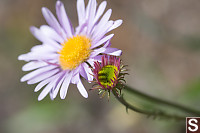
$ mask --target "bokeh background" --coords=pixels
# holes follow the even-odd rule
[[[33,37],[29,31],[29,27],[33,25],[38,27],[43,24],[46,24],[41,12],[41,7],[45,6],[55,13],[55,4],[56,0],[0,0],[0,133],[104,133],[181,133],[185,132],[185,123],[171,120],[154,120],[143,115],[133,112],[126,113],[125,107],[119,103],[116,99],[111,96],[109,103],[106,97],[102,99],[97,95],[97,91],[89,91],[89,98],[85,100],[78,92],[76,86],[71,85],[67,96],[65,100],[56,99],[52,102],[48,96],[42,101],[38,102],[36,97],[40,94],[33,92],[35,85],[28,85],[25,83],[20,83],[20,78],[26,73],[21,71],[22,66],[25,62],[16,60],[20,54],[29,52],[30,48],[35,45],[41,43]],[[123,50],[122,60],[124,64],[128,64],[129,74],[126,78],[127,84],[143,92],[148,94],[195,108],[200,109],[200,32],[200,0],[108,0],[107,8],[113,8],[112,19],[115,20],[120,18],[124,20],[123,25],[114,31],[115,35],[112,41],[112,46]],[[74,26],[77,26],[76,0],[61,0],[64,2],[68,15]],[[124,92],[130,102],[140,106],[140,104],[146,105],[135,97]],[[89,90],[92,86],[84,82],[85,86]],[[98,0],[99,3],[103,0]]]

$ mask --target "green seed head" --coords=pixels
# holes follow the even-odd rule
[[[98,78],[101,84],[102,85],[106,88],[107,86],[112,87],[114,84],[117,78],[116,74],[114,73],[118,72],[118,68],[116,66],[112,65],[107,65],[105,66],[100,70],[98,74]]]

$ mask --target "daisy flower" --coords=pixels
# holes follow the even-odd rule
[[[102,96],[103,98],[107,91],[108,93],[108,97],[110,96],[110,92],[113,91],[115,91],[118,95],[121,94],[121,90],[123,87],[122,81],[124,81],[125,83],[124,76],[129,73],[123,73],[126,71],[125,66],[121,65],[121,61],[120,58],[116,57],[117,56],[112,56],[104,55],[102,58],[101,62],[97,61],[94,62],[94,69],[92,69],[94,78],[96,79],[96,83],[94,88],[91,89],[93,90],[98,89],[100,94],[103,92]]]
[[[107,33],[116,28],[122,24],[122,20],[117,20],[115,21],[109,20],[111,15],[112,9],[105,10],[107,3],[106,1],[102,2],[97,8],[97,4],[96,0],[89,0],[88,4],[89,5],[85,6],[84,0],[77,0],[77,7],[78,19],[79,25],[74,29],[68,17],[63,4],[60,0],[56,2],[56,11],[57,19],[50,10],[44,7],[42,8],[42,12],[45,19],[48,25],[42,25],[39,29],[35,27],[30,28],[32,34],[43,44],[34,46],[29,53],[21,55],[17,59],[22,60],[29,62],[22,67],[22,71],[32,71],[21,78],[21,82],[27,81],[28,84],[33,84],[38,83],[34,91],[36,92],[43,89],[38,97],[39,101],[43,99],[49,93],[52,100],[57,96],[59,90],[61,99],[65,98],[70,84],[76,84],[79,91],[83,97],[87,98],[88,94],[82,83],[81,76],[89,82],[93,80],[92,72],[89,66],[93,66],[93,61],[99,60],[102,54],[108,54],[117,56],[121,56],[121,51],[115,48],[111,48],[110,45],[111,45],[110,41],[114,34],[107,35]]]

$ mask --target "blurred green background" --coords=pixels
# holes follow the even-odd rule
[[[142,115],[131,111],[127,114],[124,107],[112,97],[108,103],[106,96],[104,99],[100,99],[96,91],[89,91],[89,99],[84,99],[78,92],[76,86],[71,85],[66,99],[61,101],[58,97],[52,102],[48,96],[41,102],[36,101],[39,94],[33,92],[35,85],[28,85],[25,83],[20,83],[20,78],[27,72],[22,72],[21,68],[26,62],[16,60],[20,54],[29,52],[31,47],[41,43],[33,37],[29,31],[29,27],[33,25],[38,27],[46,23],[41,12],[41,7],[45,6],[55,13],[55,0],[0,0],[0,133],[104,133],[181,133],[185,132],[185,122],[176,122],[172,120],[155,120],[149,119]],[[112,47],[116,47],[123,50],[122,60],[124,64],[128,65],[130,75],[126,77],[128,85],[133,86],[139,90],[148,94],[199,109],[200,91],[200,3],[199,0],[108,0],[108,4],[107,8],[113,8],[112,20],[120,18],[124,20],[123,25],[114,31],[115,35],[112,41]],[[77,26],[76,0],[61,0],[64,2],[68,15],[74,26]],[[136,98],[129,96],[131,102],[139,105]],[[91,88],[91,84],[84,83],[88,90]],[[98,0],[99,3],[103,0]]]

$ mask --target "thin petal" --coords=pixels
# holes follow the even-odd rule
[[[57,33],[63,37],[64,40],[66,37],[66,35],[60,25],[55,17],[51,12],[50,10],[44,7],[43,6],[42,11],[43,15],[46,21]]]
[[[80,75],[86,79],[87,81],[88,79],[88,78],[85,70],[83,66],[84,65],[81,65],[80,74]]]
[[[80,26],[83,22],[84,24],[85,16],[85,5],[84,0],[77,0],[77,8],[78,18],[79,24]]]
[[[48,65],[48,64],[44,62],[33,61],[31,62],[30,62],[24,65],[22,68],[23,71],[28,71],[33,70],[38,68],[43,67],[47,65]]]
[[[80,76],[80,72],[75,75],[74,74],[71,80],[72,85],[73,84],[77,84],[79,82]]]
[[[55,83],[55,80],[54,80],[50,82],[42,91],[38,97],[38,101],[41,101],[51,90]]]
[[[52,80],[52,76],[51,78],[49,78],[39,83],[36,87],[34,91],[35,92],[39,91],[39,90],[47,84]]]
[[[68,72],[70,73],[67,73],[64,80],[60,90],[60,95],[61,99],[65,99],[68,89],[68,87],[70,83],[73,73],[72,72]]]
[[[26,83],[30,84],[34,84],[46,79],[54,75],[61,70],[57,69],[54,69],[56,70],[50,70],[52,71],[45,72],[33,78]]]
[[[111,41],[110,43],[111,39],[107,41],[103,47],[105,48],[110,47],[111,43]]]
[[[111,22],[110,20],[103,28],[102,26],[102,30],[97,33],[99,34],[94,35],[93,38],[93,43],[96,43],[104,37],[108,30],[113,24],[112,20]]]
[[[101,53],[105,53],[103,52],[107,49],[103,47],[101,47],[101,48],[93,50],[93,51],[90,56],[90,57],[94,57],[100,54]]]
[[[108,2],[104,1],[99,5],[99,7],[96,14],[94,21],[95,24],[101,16],[105,10],[107,3]]]
[[[90,67],[85,63],[82,64],[82,65],[87,76],[87,80],[90,82],[93,81],[92,71]]]
[[[81,66],[80,64],[76,69],[73,70],[73,76],[79,73]]]
[[[94,33],[95,31],[95,33],[100,31],[102,27],[104,27],[108,21],[112,13],[112,11],[110,8],[103,16],[100,21],[95,28]]]
[[[122,20],[116,20],[113,25],[108,31],[109,32],[114,29],[120,26],[123,22]]]
[[[53,98],[56,98],[57,95],[61,85],[62,85],[63,82],[65,78],[64,74],[65,76],[65,71],[64,73],[63,71],[62,76],[61,75],[56,84],[56,88],[55,86],[53,93]]]
[[[52,100],[54,100],[53,95],[53,90],[52,88],[50,92],[49,93],[51,101]],[[55,87],[55,84],[54,85]]]
[[[54,69],[56,66],[48,66],[46,67],[40,68],[27,74],[21,78],[21,82],[23,82],[29,80],[34,77],[41,73]]]
[[[83,97],[88,98],[88,94],[86,90],[81,81],[80,79],[77,85],[77,87],[79,91]]]
[[[46,79],[39,83],[36,87],[34,91],[35,92],[39,91],[40,89],[50,82],[59,78],[60,78],[60,77],[62,73],[63,72],[61,72],[57,74],[52,77]]]
[[[92,49],[101,45],[111,39],[114,35],[115,34],[111,34],[103,38],[95,44],[91,46],[91,50]]]
[[[47,44],[52,45],[54,47],[59,49],[60,48],[62,47],[57,43],[49,38],[42,32],[40,31],[42,30],[37,29],[37,28],[33,26],[29,28],[31,29],[30,30],[33,35],[40,41]]]
[[[89,11],[91,6],[92,0],[89,0],[88,4],[86,8],[86,14],[85,19],[87,20],[89,17]]]
[[[29,53],[21,55],[18,57],[18,60],[30,61],[37,60],[37,61],[50,60],[56,59],[60,56],[56,53],[52,54],[53,53],[42,53],[44,54],[39,53],[41,54],[30,52]]]
[[[89,63],[92,67],[93,65],[95,60],[92,58],[91,58],[86,61]]]
[[[92,28],[94,24],[94,20],[96,12],[96,7],[97,5],[96,0],[91,0],[91,3],[89,9],[88,23],[88,27],[87,31],[88,29],[87,33],[89,34],[90,33]]]
[[[116,56],[121,56],[122,52],[122,51],[116,48],[106,48],[106,49],[103,53]]]
[[[31,52],[38,53],[54,53],[59,51],[60,50],[56,49],[50,45],[46,44],[41,44],[43,45],[38,45],[34,46],[31,48]]]
[[[90,64],[90,65],[94,66],[94,61],[102,62],[101,61],[103,55],[99,55],[97,56],[96,56],[91,59],[87,60]]]
[[[58,41],[56,42],[63,43],[64,41],[64,39],[56,32],[55,31],[55,30],[50,27],[46,25],[42,25],[40,28],[40,29],[45,35],[53,40]]]
[[[58,75],[56,79],[55,78],[55,83],[53,87],[50,92],[50,96],[51,100],[54,100],[57,94],[59,92],[56,90],[54,90],[58,87],[57,86],[62,78],[64,77],[64,73],[66,73],[62,71],[62,72],[59,73],[59,77]],[[54,93],[56,93],[55,96],[54,98]],[[59,90],[59,86],[58,89]],[[58,92],[56,92],[54,91],[56,91]]]
[[[57,1],[56,6],[56,13],[58,17],[60,23],[64,29],[67,34],[68,38],[72,37],[73,35],[73,29],[71,25],[71,23],[66,13],[63,3],[61,1]]]

